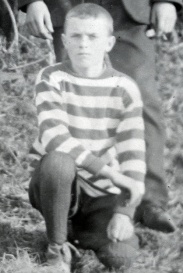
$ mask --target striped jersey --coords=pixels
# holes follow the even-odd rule
[[[73,71],[69,62],[58,64],[45,68],[39,73],[36,85],[36,104],[38,116],[39,134],[33,145],[34,156],[38,159],[45,154],[51,151],[59,151],[70,155],[74,160],[77,167],[77,172],[82,178],[80,183],[86,193],[93,197],[107,194],[109,188],[113,186],[111,181],[99,176],[98,173],[104,165],[108,165],[125,175],[134,179],[134,183],[138,181],[144,186],[144,178],[146,171],[145,156],[144,123],[142,117],[142,102],[139,90],[137,86],[133,80],[127,76],[115,70],[111,67],[107,67],[103,73],[99,78],[84,78],[79,76]]]

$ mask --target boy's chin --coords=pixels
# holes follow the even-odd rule
[[[81,60],[78,60],[76,65],[78,66],[76,67],[79,67],[83,69],[90,69],[98,67],[100,67],[100,62],[96,62],[96,60],[92,61],[94,60],[90,60],[85,59]],[[101,64],[102,67],[103,63],[103,61]]]
[[[88,70],[89,69],[95,68],[96,66],[97,65],[86,61],[84,62],[79,62],[77,63],[77,67],[83,70],[84,69]]]

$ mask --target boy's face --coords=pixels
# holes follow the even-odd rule
[[[109,28],[107,24],[106,19],[102,17],[96,18],[90,18],[82,19],[74,17],[69,19],[67,23],[65,32],[62,37],[64,45],[70,58],[73,65],[80,68],[89,68],[94,67],[98,65],[103,65],[104,58],[105,54],[111,50],[115,42],[115,37],[109,34]]]

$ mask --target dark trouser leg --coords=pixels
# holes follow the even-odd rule
[[[55,29],[54,27],[53,40],[53,44],[56,57],[56,62],[60,62],[64,61],[67,57],[67,54],[64,48],[62,41],[61,36],[63,32],[63,28],[61,27],[56,27]]]
[[[102,0],[102,3],[105,3],[104,7],[106,7],[112,15],[114,19],[115,32],[117,40],[117,42],[114,48],[110,54],[112,65],[118,70],[125,73],[133,78],[138,83],[144,104],[144,109],[145,133],[147,148],[147,173],[145,182],[146,190],[143,200],[137,210],[135,216],[135,220],[141,222],[150,228],[165,232],[172,232],[175,230],[175,226],[169,215],[164,212],[165,211],[168,199],[168,194],[166,185],[164,179],[164,166],[163,162],[164,152],[164,142],[165,138],[164,133],[163,117],[161,104],[155,83],[155,50],[153,41],[146,37],[146,25],[141,25],[131,19],[125,11],[122,5],[122,1],[117,0],[113,1],[106,0]],[[116,10],[122,10],[121,14],[117,14]]]
[[[70,156],[63,154],[59,152],[52,152],[44,156],[36,170],[34,174],[30,183],[29,194],[31,204],[42,213],[46,223],[46,226],[49,243],[54,243],[61,244],[65,242],[67,238],[67,230],[68,214],[70,206],[71,200],[71,192],[72,184],[74,180],[75,176],[75,165],[73,161]]]
[[[116,197],[106,196],[107,197],[93,198],[89,197],[83,194],[84,197],[81,204],[81,208],[77,214],[72,218],[74,232],[76,238],[79,242],[81,247],[85,249],[90,249],[94,250],[99,259],[102,263],[108,267],[113,267],[117,268],[122,267],[128,268],[134,261],[136,257],[138,248],[138,239],[135,235],[128,240],[121,242],[114,243],[108,239],[106,230],[109,222],[113,215],[113,210],[116,204]]]
[[[148,39],[145,35],[145,26],[129,24],[124,29],[124,31],[119,31],[117,35],[117,42],[113,50],[110,55],[111,61],[114,67],[118,70],[127,74],[137,81],[139,86],[144,104],[144,116],[146,137],[147,149],[147,165],[146,188],[146,193],[143,200],[149,201],[157,205],[165,207],[167,200],[167,190],[164,181],[163,153],[164,147],[164,133],[162,109],[159,97],[155,84],[155,55],[153,42]]]

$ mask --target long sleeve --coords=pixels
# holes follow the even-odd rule
[[[85,149],[77,139],[71,136],[68,127],[69,127],[68,116],[66,112],[66,105],[64,102],[64,98],[62,95],[62,90],[60,90],[60,85],[51,77],[46,73],[43,72],[39,77],[38,81],[36,85],[36,103],[38,115],[39,131],[39,140],[42,146],[46,153],[53,151],[58,151],[70,154],[73,159],[75,160],[76,166],[80,167],[84,169],[93,174],[97,174],[101,168],[105,165],[100,158],[93,155],[91,151]]]
[[[144,123],[142,115],[143,107],[139,89],[133,81],[126,79],[126,86],[128,86],[128,91],[124,91],[123,98],[124,107],[123,112],[121,117],[121,121],[117,129],[116,142],[116,149],[121,173],[133,179],[142,195],[145,191],[145,186],[144,182],[146,171],[145,150],[144,127]],[[129,215],[132,218],[136,207],[140,202],[140,198],[134,206],[129,206],[125,207],[123,201],[121,207],[121,199],[125,200],[123,195],[122,197],[119,197],[119,202],[115,209],[116,212]]]
[[[145,152],[144,127],[144,123],[142,115],[142,101],[140,96],[140,92],[137,87],[135,83],[128,81],[128,85],[131,93],[124,91],[123,100],[124,108],[122,112],[120,124],[118,126],[116,133],[116,147],[119,165],[120,165],[120,171],[125,175],[132,178],[136,181],[144,184],[144,178],[146,173]]]
[[[101,77],[97,79],[79,78],[72,70],[69,62],[64,64],[57,64],[46,68],[41,71],[38,77],[36,85],[36,100],[39,128],[39,136],[34,143],[31,153],[32,159],[39,160],[41,156],[52,151],[58,151],[69,154],[75,161],[79,173],[83,180],[82,187],[88,195],[95,197],[106,195],[114,185],[110,177],[110,173],[100,172],[105,166],[115,172],[120,172],[133,179],[131,182],[141,186],[141,193],[144,189],[143,170],[137,171],[138,167],[143,167],[143,151],[145,154],[145,149],[141,152],[142,158],[136,147],[135,152],[131,147],[127,148],[130,144],[132,147],[141,135],[142,139],[141,143],[144,144],[143,127],[143,123],[141,115],[142,105],[138,89],[134,83],[129,77],[111,69],[107,69]],[[138,132],[136,122],[140,120],[140,126]],[[122,196],[118,201],[125,200]],[[120,203],[120,207],[125,205]]]

